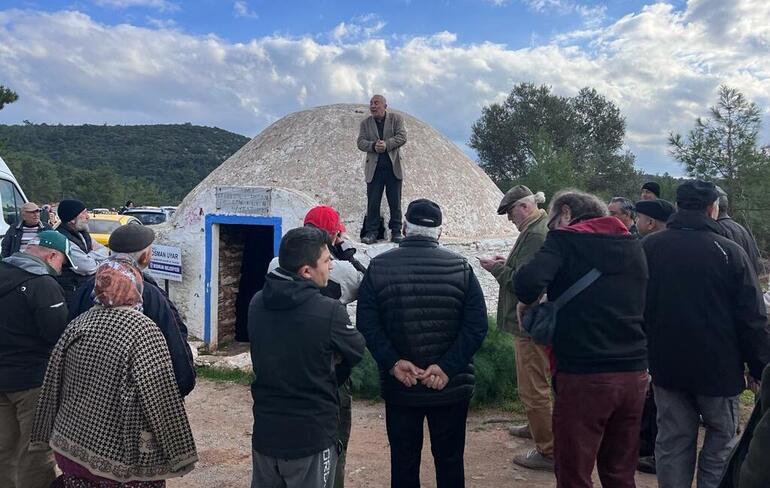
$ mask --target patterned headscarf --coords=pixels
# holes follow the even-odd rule
[[[141,310],[143,303],[142,297],[143,281],[141,273],[131,261],[112,256],[99,265],[96,272],[95,283],[93,294],[94,301],[103,307],[110,308],[125,306]]]

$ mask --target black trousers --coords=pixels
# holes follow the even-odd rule
[[[388,228],[392,231],[401,231],[402,223],[401,201],[402,181],[395,177],[392,164],[389,160],[387,163],[378,162],[372,181],[367,184],[367,201],[366,234],[376,234],[379,228],[380,214],[380,209],[383,191],[385,192],[389,207],[390,217]]]
[[[437,488],[464,488],[464,456],[466,421],[469,403],[465,401],[449,405],[428,407],[413,407],[394,405],[386,402],[386,427],[391,450],[391,488],[420,488],[420,468],[423,439],[423,423],[427,416],[431,445],[436,474]]]

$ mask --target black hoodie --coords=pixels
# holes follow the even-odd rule
[[[337,443],[339,406],[338,381],[348,378],[337,378],[335,368],[337,362],[348,371],[361,360],[365,347],[364,338],[351,323],[345,307],[339,301],[322,295],[319,287],[312,282],[278,268],[267,276],[264,288],[254,296],[249,307],[248,321],[251,355],[255,378],[251,388],[254,403],[253,410],[254,420],[252,446],[254,450],[264,455],[285,459],[294,459],[311,456]]]
[[[646,285],[648,277],[645,256],[639,239],[629,233],[615,217],[604,217],[585,221],[566,228],[548,232],[543,248],[517,272],[513,280],[517,297],[523,303],[535,302],[546,287],[549,301],[554,301],[580,278],[594,267],[603,273],[596,281],[569,302],[559,311],[553,342],[558,372],[578,374],[641,371],[647,368],[646,342],[643,325]]]

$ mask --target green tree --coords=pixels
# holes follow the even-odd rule
[[[8,88],[0,84],[0,110],[3,109],[6,104],[12,103],[18,100],[18,96],[15,92]]]
[[[719,89],[717,106],[711,106],[709,118],[697,118],[695,125],[686,138],[677,133],[670,133],[669,140],[672,156],[682,163],[690,176],[706,179],[720,179],[731,191],[732,197],[740,200],[744,198],[745,188],[751,176],[763,170],[768,160],[758,146],[758,135],[761,124],[760,111],[756,104],[747,100],[742,93],[733,88],[723,85]]]
[[[607,196],[637,192],[641,176],[634,168],[634,155],[623,149],[625,121],[618,107],[592,88],[582,88],[575,97],[561,97],[553,94],[548,86],[536,86],[530,83],[522,83],[515,86],[505,102],[482,108],[482,116],[473,125],[469,146],[477,151],[481,166],[503,191],[519,181],[542,181],[545,187],[560,189],[573,183],[587,190]]]
[[[668,139],[672,156],[682,164],[690,177],[714,180],[728,193],[734,217],[752,230],[760,243],[760,249],[766,249],[770,238],[770,229],[767,222],[770,209],[770,158],[767,148],[761,148],[758,143],[761,125],[760,108],[736,89],[723,85],[719,88],[717,104],[709,109],[709,118],[696,118],[695,127],[685,136],[671,132]]]

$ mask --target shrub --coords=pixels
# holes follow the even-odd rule
[[[514,345],[512,336],[498,328],[495,320],[490,317],[488,334],[479,350],[474,357],[476,385],[471,405],[475,407],[482,406],[501,406],[509,404],[517,400],[517,391],[515,357]]]
[[[367,349],[362,360],[352,371],[351,375],[352,391],[355,398],[372,399],[378,398],[380,393],[379,376],[379,372],[378,367],[374,359],[368,349]]]
[[[517,391],[514,346],[512,336],[498,329],[495,320],[490,317],[489,322],[489,330],[484,342],[474,358],[476,384],[474,396],[471,403],[473,407],[486,406],[508,407],[517,400]],[[353,369],[351,377],[354,397],[359,398],[371,399],[379,397],[379,375],[376,363],[367,349],[362,362]]]

